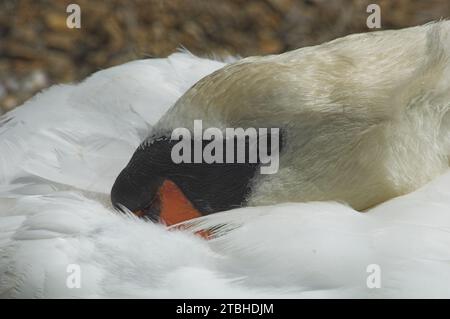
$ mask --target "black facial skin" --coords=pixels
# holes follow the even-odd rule
[[[259,157],[257,163],[249,163],[247,153],[245,163],[183,163],[175,164],[171,158],[171,149],[179,141],[173,141],[168,137],[164,136],[153,140],[151,144],[146,145],[145,143],[136,150],[127,166],[122,171],[117,178],[111,191],[111,201],[115,207],[121,209],[120,204],[133,212],[144,211],[146,217],[157,222],[159,215],[159,206],[157,193],[164,180],[168,179],[175,183],[198,211],[205,215],[234,208],[245,206],[246,199],[251,192],[251,181],[259,172]],[[223,151],[225,159],[226,153],[225,141]],[[248,141],[246,141],[246,149],[249,150]],[[204,141],[203,146],[210,142]],[[280,135],[280,149],[282,140]],[[270,148],[270,135],[269,137],[269,150]],[[192,155],[194,148],[192,143]],[[235,149],[237,144],[235,140]]]

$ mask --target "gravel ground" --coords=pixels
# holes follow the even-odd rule
[[[47,1],[25,0],[0,0],[0,114],[17,106],[37,92],[55,83],[64,83],[77,81],[98,70],[134,59],[149,57],[164,57],[181,47],[201,56],[219,57],[238,55],[242,56],[277,53],[304,46],[318,44],[350,33],[370,31],[366,25],[366,8],[369,3],[377,3],[381,6],[382,29],[400,28],[415,25],[450,16],[450,0],[415,1],[411,0],[370,1],[360,0],[178,0],[153,1],[133,0],[128,1],[72,0]],[[81,29],[69,29],[66,25],[66,6],[71,3],[78,3],[81,9]]]

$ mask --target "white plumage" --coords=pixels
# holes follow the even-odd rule
[[[224,63],[198,58],[185,53],[176,53],[165,59],[141,60],[98,72],[80,84],[53,87],[0,118],[0,297],[9,297],[334,297],[450,297],[450,173],[445,173],[415,192],[390,200],[362,214],[343,204],[328,202],[288,203],[272,206],[244,208],[213,215],[192,223],[193,229],[225,224],[214,239],[206,241],[186,231],[168,231],[162,226],[115,213],[110,207],[109,192],[114,179],[136,148],[163,114],[192,85],[204,76],[222,67]],[[411,82],[411,87],[432,87],[425,95],[448,111],[450,102],[448,90],[450,75],[447,62],[450,55],[442,41],[450,30],[448,21],[403,31],[416,38],[417,56],[439,45],[437,60],[441,64],[434,77],[425,71],[427,80],[435,80],[435,85]],[[67,265],[78,264],[81,270],[81,288],[67,288]],[[366,284],[370,264],[379,264],[381,271],[381,288],[369,289]],[[346,39],[351,43],[370,41],[375,35],[367,34],[339,40],[342,52],[355,48],[341,43]],[[445,111],[438,131],[440,141],[447,140],[450,119]],[[433,62],[425,56],[415,72],[411,66],[410,75]],[[388,91],[379,86],[380,101],[390,100],[382,94]],[[372,50],[382,56],[383,46],[374,45]],[[439,142],[439,150],[449,146]],[[304,52],[313,52],[315,48],[307,48]],[[421,125],[422,130],[434,129]]]

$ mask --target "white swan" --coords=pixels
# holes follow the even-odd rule
[[[177,221],[176,212],[165,209],[166,180],[176,184],[200,214],[207,214],[245,205],[253,206],[286,202],[321,200],[342,201],[359,210],[364,210],[391,198],[411,192],[446,171],[449,166],[450,144],[450,83],[450,31],[447,22],[402,30],[353,35],[319,46],[301,49],[279,55],[246,58],[225,67],[202,79],[183,95],[155,126],[149,137],[137,151],[114,185],[112,196],[113,202],[154,218],[159,215],[151,203],[157,200],[161,217]],[[178,128],[192,128],[197,119],[202,119],[203,127],[230,128],[280,128],[284,141],[279,160],[279,171],[274,174],[259,174],[257,167],[225,165],[180,165],[171,159],[171,134]]]
[[[344,101],[354,101],[349,105],[342,102],[341,115],[347,106],[364,105],[374,113],[354,111],[360,116],[346,123],[378,123],[388,114],[404,121],[394,121],[366,143],[380,148],[379,156],[361,157],[351,165],[360,172],[369,161],[374,173],[366,179],[351,175],[351,180],[341,191],[361,191],[362,197],[349,202],[359,209],[373,204],[369,192],[377,193],[376,202],[410,191],[434,179],[417,191],[392,199],[361,214],[346,205],[331,202],[288,203],[262,207],[249,207],[212,215],[192,222],[193,230],[225,224],[214,239],[205,241],[186,231],[168,231],[162,226],[115,213],[109,206],[109,191],[115,178],[136,148],[167,109],[191,86],[204,76],[222,67],[222,63],[178,53],[164,59],[137,61],[96,73],[81,84],[52,87],[0,119],[0,297],[345,297],[450,297],[450,176],[448,172],[449,136],[449,21],[404,30],[354,35],[316,47],[301,49],[295,56],[310,57],[309,64],[301,62],[306,74],[299,75],[300,87],[313,89],[303,97],[303,105],[332,105]],[[186,124],[203,112],[199,105],[181,121],[176,117],[166,117],[159,123],[166,127]],[[72,289],[68,284],[70,265],[79,266],[81,287]],[[261,202],[273,203],[279,191],[268,192],[262,186],[257,196]],[[367,282],[371,269],[379,269],[380,288],[368,288]],[[323,168],[329,174],[349,174],[349,168],[338,165],[333,169]],[[391,182],[384,198],[375,190],[387,180]],[[319,85],[309,76],[312,72],[323,77]],[[320,143],[329,154],[331,137]],[[372,72],[359,71],[358,65],[365,63]],[[363,50],[366,59],[350,59]],[[324,117],[334,113],[334,109],[324,108]],[[344,142],[351,137],[344,134],[335,143]],[[322,94],[331,87],[335,97]],[[282,98],[275,90],[272,102]],[[290,187],[286,193],[294,196],[294,190]],[[310,124],[320,120],[312,116]],[[312,161],[315,172],[320,168]],[[181,99],[175,109],[185,103]],[[293,52],[283,55],[287,60]],[[306,121],[302,130],[308,132]],[[380,135],[383,143],[378,145]]]

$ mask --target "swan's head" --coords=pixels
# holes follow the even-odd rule
[[[271,68],[264,68],[239,63],[226,67],[202,79],[182,96],[173,107],[169,110],[152,130],[151,134],[136,151],[128,164],[119,175],[112,189],[111,198],[113,205],[117,207],[124,207],[138,215],[161,220],[170,225],[191,218],[248,205],[261,204],[255,197],[268,199],[267,192],[273,193],[277,188],[283,193],[284,183],[270,182],[281,167],[281,148],[288,131],[284,125],[293,115],[289,112],[275,114],[265,107],[273,103],[263,95],[271,92],[266,85],[281,89],[283,84],[273,80]],[[195,133],[196,120],[202,120],[200,152],[211,151],[211,140],[219,141],[223,146],[220,152],[222,161],[218,160],[212,162],[203,157],[200,164],[195,159],[195,151],[198,139]],[[172,151],[180,140],[173,140],[174,132],[181,128],[185,128],[190,136],[185,139],[192,148],[188,161],[181,162],[172,158]],[[259,82],[260,86],[253,86],[258,92],[253,91],[238,82],[243,79],[247,80],[248,75]],[[226,135],[229,129],[236,129],[235,134]],[[243,145],[244,152],[237,152],[238,145]],[[228,77],[230,69],[236,79]],[[260,140],[265,140],[265,145],[260,147]],[[244,132],[243,136],[237,133],[241,128]],[[265,106],[259,107],[262,102],[268,102]],[[237,158],[243,153],[244,160]],[[256,71],[258,76],[251,75]]]
[[[254,180],[268,169],[268,157],[264,158],[262,164],[260,154],[255,154],[255,161],[249,153],[263,149],[257,145],[253,150],[250,137],[245,138],[240,145],[240,139],[235,136],[231,139],[222,138],[221,143],[222,147],[219,152],[220,144],[215,144],[215,150],[212,154],[221,153],[220,160],[216,156],[215,161],[206,158],[206,154],[212,155],[207,150],[214,146],[210,141],[200,140],[200,144],[195,145],[195,139],[190,139],[185,143],[183,152],[189,152],[191,156],[183,162],[175,155],[179,154],[176,147],[187,141],[171,139],[171,134],[166,134],[157,137],[151,136],[136,150],[130,161],[117,178],[111,192],[111,199],[114,206],[119,209],[125,208],[140,217],[145,217],[155,221],[159,220],[169,225],[175,224],[192,218],[247,205],[252,192],[252,185]],[[238,160],[238,150],[243,145],[245,150],[244,157]],[[270,148],[273,143],[270,132],[266,137]],[[196,154],[197,150],[201,150],[201,161],[196,160]],[[227,142],[232,141],[232,147],[227,146]],[[229,152],[233,153],[230,158]]]

